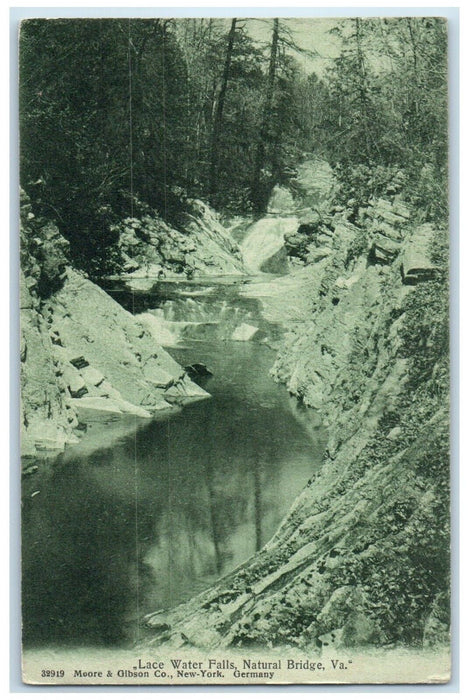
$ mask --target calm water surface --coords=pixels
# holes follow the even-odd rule
[[[222,320],[197,337],[181,339],[182,346],[169,351],[183,365],[203,361],[214,374],[203,383],[212,398],[188,405],[182,410],[150,421],[129,417],[90,423],[84,443],[69,449],[53,463],[43,465],[39,473],[24,480],[23,515],[23,574],[24,640],[26,646],[64,644],[127,645],[138,635],[138,621],[145,613],[182,602],[249,557],[273,535],[292,502],[318,465],[324,445],[323,434],[303,428],[301,410],[283,387],[276,385],[268,375],[275,353],[264,343],[227,341],[222,326],[231,319],[263,322],[250,301],[240,301],[231,288],[220,310],[220,294],[210,303],[203,299],[185,306],[183,298],[176,302],[177,314]],[[138,296],[138,311],[147,310],[162,304],[160,289],[158,299],[150,293]],[[175,317],[174,295],[167,309]]]

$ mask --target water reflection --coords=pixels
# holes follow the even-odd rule
[[[137,421],[133,433],[122,432],[109,447],[92,452],[80,446],[63,454],[55,467],[37,476],[40,493],[31,499],[34,483],[25,479],[23,532],[24,600],[24,638],[27,646],[56,642],[112,645],[130,643],[138,632],[137,620],[146,612],[180,603],[250,556],[271,537],[295,497],[318,465],[323,445],[320,432],[309,434],[295,416],[285,389],[274,384],[267,374],[274,355],[266,346],[215,340],[175,351],[175,358],[185,365],[201,360],[215,373],[206,385],[213,398],[185,407],[183,411],[156,421]]]

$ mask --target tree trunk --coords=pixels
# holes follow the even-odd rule
[[[277,64],[277,57],[279,38],[279,18],[274,18],[273,23],[272,39],[269,66],[266,95],[263,110],[262,122],[259,134],[259,140],[257,145],[254,170],[251,197],[256,209],[260,209],[263,205],[263,197],[260,191],[261,172],[265,164],[265,142],[267,138],[269,123],[271,116],[271,112]]]
[[[228,42],[220,92],[218,98],[213,124],[211,149],[209,183],[209,190],[210,198],[212,202],[217,189],[219,154],[219,145],[225,100],[228,82],[237,23],[237,19],[233,17],[228,38]]]
[[[412,101],[415,119],[418,120],[419,110],[419,98],[418,100],[419,87],[418,55],[416,33],[412,22],[412,18],[408,17],[407,20],[407,25],[409,33],[412,53],[414,84],[412,93]]]
[[[367,156],[370,157],[371,153],[370,143],[369,136],[370,138],[369,128],[370,126],[368,112],[368,105],[366,81],[366,73],[364,57],[362,48],[361,25],[361,20],[358,18],[355,19],[355,28],[356,50],[359,79],[359,93],[362,112],[362,116],[364,127],[364,131],[363,135]]]

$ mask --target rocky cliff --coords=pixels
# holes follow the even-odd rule
[[[124,219],[115,229],[119,236],[119,247],[124,260],[124,275],[129,278],[168,276],[190,276],[242,274],[245,270],[239,248],[212,208],[200,200],[187,199],[179,215],[177,227],[172,226],[167,223],[153,211],[141,205],[139,215],[131,218]]]
[[[449,368],[447,304],[446,233],[426,225],[425,254],[421,254],[422,230],[417,217],[397,196],[370,203],[358,226],[351,224],[345,211],[333,217],[327,255],[314,256],[322,241],[308,241],[305,266],[279,281],[245,290],[262,298],[267,318],[286,324],[287,332],[272,372],[302,402],[319,410],[330,435],[321,470],[310,479],[272,540],[253,558],[195,599],[171,611],[162,611],[146,616],[150,645],[223,647],[230,646],[293,646],[308,649],[370,645],[431,645],[448,642],[449,618]],[[418,267],[406,271],[409,254]]]
[[[170,410],[173,404],[208,396],[159,345],[155,334],[113,300],[99,287],[69,265],[69,245],[51,222],[36,218],[27,195],[21,192],[21,431],[21,454],[30,456],[42,449],[62,450],[66,444],[76,442],[82,434],[83,417],[87,411],[131,414],[148,419],[154,411]],[[149,277],[152,281],[167,274],[176,276],[242,274],[244,268],[239,249],[212,209],[200,200],[188,199],[180,215],[177,229],[169,225],[147,206],[137,202],[139,216],[125,219],[115,227],[119,240],[119,252],[124,264],[124,276],[131,283],[133,278]]]
[[[31,456],[44,449],[63,450],[66,444],[77,442],[82,433],[84,411],[134,415],[148,419],[155,411],[170,410],[174,404],[207,396],[206,392],[191,381],[184,371],[157,342],[144,326],[94,283],[67,265],[67,245],[56,227],[47,222],[37,221],[24,194],[22,198],[21,255],[21,417],[21,455]]]

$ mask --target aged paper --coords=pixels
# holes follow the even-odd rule
[[[374,18],[29,19],[20,29],[20,162],[22,565],[23,681],[40,685],[115,685],[447,683],[450,679],[450,547],[447,20],[431,16]]]

